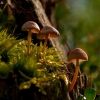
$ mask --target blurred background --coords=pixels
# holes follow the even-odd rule
[[[68,43],[71,49],[73,49],[77,47],[82,48],[88,54],[89,60],[86,62],[81,63],[80,67],[82,72],[86,74],[88,76],[90,76],[93,82],[93,88],[94,86],[97,90],[97,93],[100,93],[100,0],[64,0],[66,1],[59,2],[56,6],[55,12],[55,16],[57,27],[61,34],[60,41],[64,46],[66,50],[67,46],[66,48],[66,42]]]

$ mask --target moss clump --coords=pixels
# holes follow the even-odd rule
[[[56,51],[54,47],[48,48],[46,48],[44,52],[41,52],[43,46],[41,42],[39,47],[37,44],[32,44],[31,42],[30,55],[27,54],[27,44],[26,40],[17,40],[13,37],[7,35],[5,30],[4,32],[4,30],[0,32],[0,84],[3,85],[2,82],[5,83],[6,88],[4,90],[3,88],[1,89],[3,92],[0,92],[0,100],[3,100],[9,98],[11,99],[13,97],[10,95],[18,95],[14,97],[18,98],[19,93],[18,91],[22,92],[24,90],[29,90],[34,87],[38,89],[31,92],[36,92],[36,91],[41,94],[41,99],[43,95],[44,97],[44,98],[48,96],[52,96],[51,99],[52,100],[61,100],[63,93],[62,95],[62,91],[66,91],[67,93],[68,81],[67,77],[63,71],[63,70],[67,68],[63,65],[65,63],[57,56],[62,52]],[[11,92],[11,94],[9,94],[8,90],[11,91],[9,90],[13,91],[13,89],[16,89],[16,93]],[[7,91],[7,94],[4,93]],[[11,90],[10,88],[11,86]],[[4,96],[6,95],[6,97]],[[35,96],[34,98],[36,98]],[[47,100],[49,100],[48,98]],[[20,99],[20,96],[19,97]],[[2,99],[3,98],[5,99]],[[59,98],[61,99],[58,99]]]

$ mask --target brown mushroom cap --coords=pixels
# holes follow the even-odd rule
[[[41,29],[40,34],[37,35],[37,38],[40,39],[45,39],[45,38],[48,33],[48,38],[55,38],[61,35],[60,34],[53,26],[45,26]]]
[[[39,26],[34,22],[32,21],[28,21],[24,23],[21,29],[23,30],[21,31],[27,31],[31,30],[31,32],[35,33],[39,33],[40,29]]]
[[[86,52],[79,48],[75,48],[75,49],[71,51],[68,57],[68,61],[76,62],[76,59],[79,59],[79,62],[83,61],[87,61],[88,60],[88,56],[87,56]]]

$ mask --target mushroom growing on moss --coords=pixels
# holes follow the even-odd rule
[[[72,62],[76,62],[76,64],[74,76],[72,80],[71,85],[69,87],[68,91],[70,92],[73,88],[76,82],[78,75],[79,67],[79,63],[83,61],[87,61],[88,59],[88,57],[86,53],[85,54],[85,50],[84,52],[83,50],[79,48],[75,48],[75,49],[71,51],[68,57],[68,61]]]
[[[37,38],[40,39],[45,39],[44,44],[42,51],[43,53],[45,48],[46,47],[48,38],[55,38],[61,35],[60,34],[53,26],[45,26],[40,30],[40,34],[37,35]]]
[[[21,29],[23,30],[21,31],[28,31],[28,54],[30,54],[30,45],[31,41],[32,33],[39,33],[40,32],[40,28],[39,27],[35,22],[31,21],[28,21],[24,23]]]

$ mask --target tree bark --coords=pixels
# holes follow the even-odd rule
[[[39,0],[32,0],[32,2],[35,8],[35,11],[39,21],[40,22],[42,27],[47,25],[51,25],[50,21],[49,21],[48,17],[47,17],[42,5]],[[58,38],[54,39],[50,39],[50,43],[51,41],[52,46],[56,47],[57,50],[62,52],[65,54],[59,56],[63,59],[66,59],[67,61],[66,55],[65,57],[66,53],[67,52],[65,52],[63,47],[60,43]]]
[[[47,0],[49,2],[42,2],[45,1],[46,0],[40,0],[40,1],[38,0],[7,0],[9,1],[8,4],[9,4],[8,6],[12,11],[13,12],[9,11],[11,12],[7,12],[8,8],[6,8],[6,12],[4,13],[7,13],[9,15],[13,13],[13,15],[15,19],[16,22],[15,23],[17,24],[17,28],[15,29],[15,27],[13,27],[15,30],[14,35],[19,39],[20,38],[26,38],[27,34],[27,32],[22,32],[21,29],[22,25],[27,21],[31,20],[36,22],[40,27],[40,28],[44,27],[42,26],[51,25],[50,19],[54,19],[55,18],[47,17],[50,16],[52,16],[52,12],[55,10],[52,8],[50,11],[50,7],[49,5],[48,7],[49,9],[47,10],[46,11],[46,12],[50,12],[47,14],[49,15],[47,16],[43,7],[41,3],[41,2],[45,5],[46,5],[45,8],[46,9],[47,9],[47,5],[50,4],[48,5],[52,4],[53,6],[54,7],[56,6],[54,6],[58,1],[60,0],[52,0],[54,1],[50,0],[51,1]],[[62,51],[63,53],[63,55],[60,55],[61,58],[65,60],[66,59],[67,61],[66,53],[63,46],[60,43],[58,38],[54,38],[56,39],[49,39],[48,42],[48,46],[52,46],[57,47],[55,48],[59,51]],[[33,34],[33,43],[38,43],[41,41],[37,39],[35,34],[34,36]],[[53,25],[52,25],[52,26],[56,27]],[[14,26],[13,24],[12,26]]]

